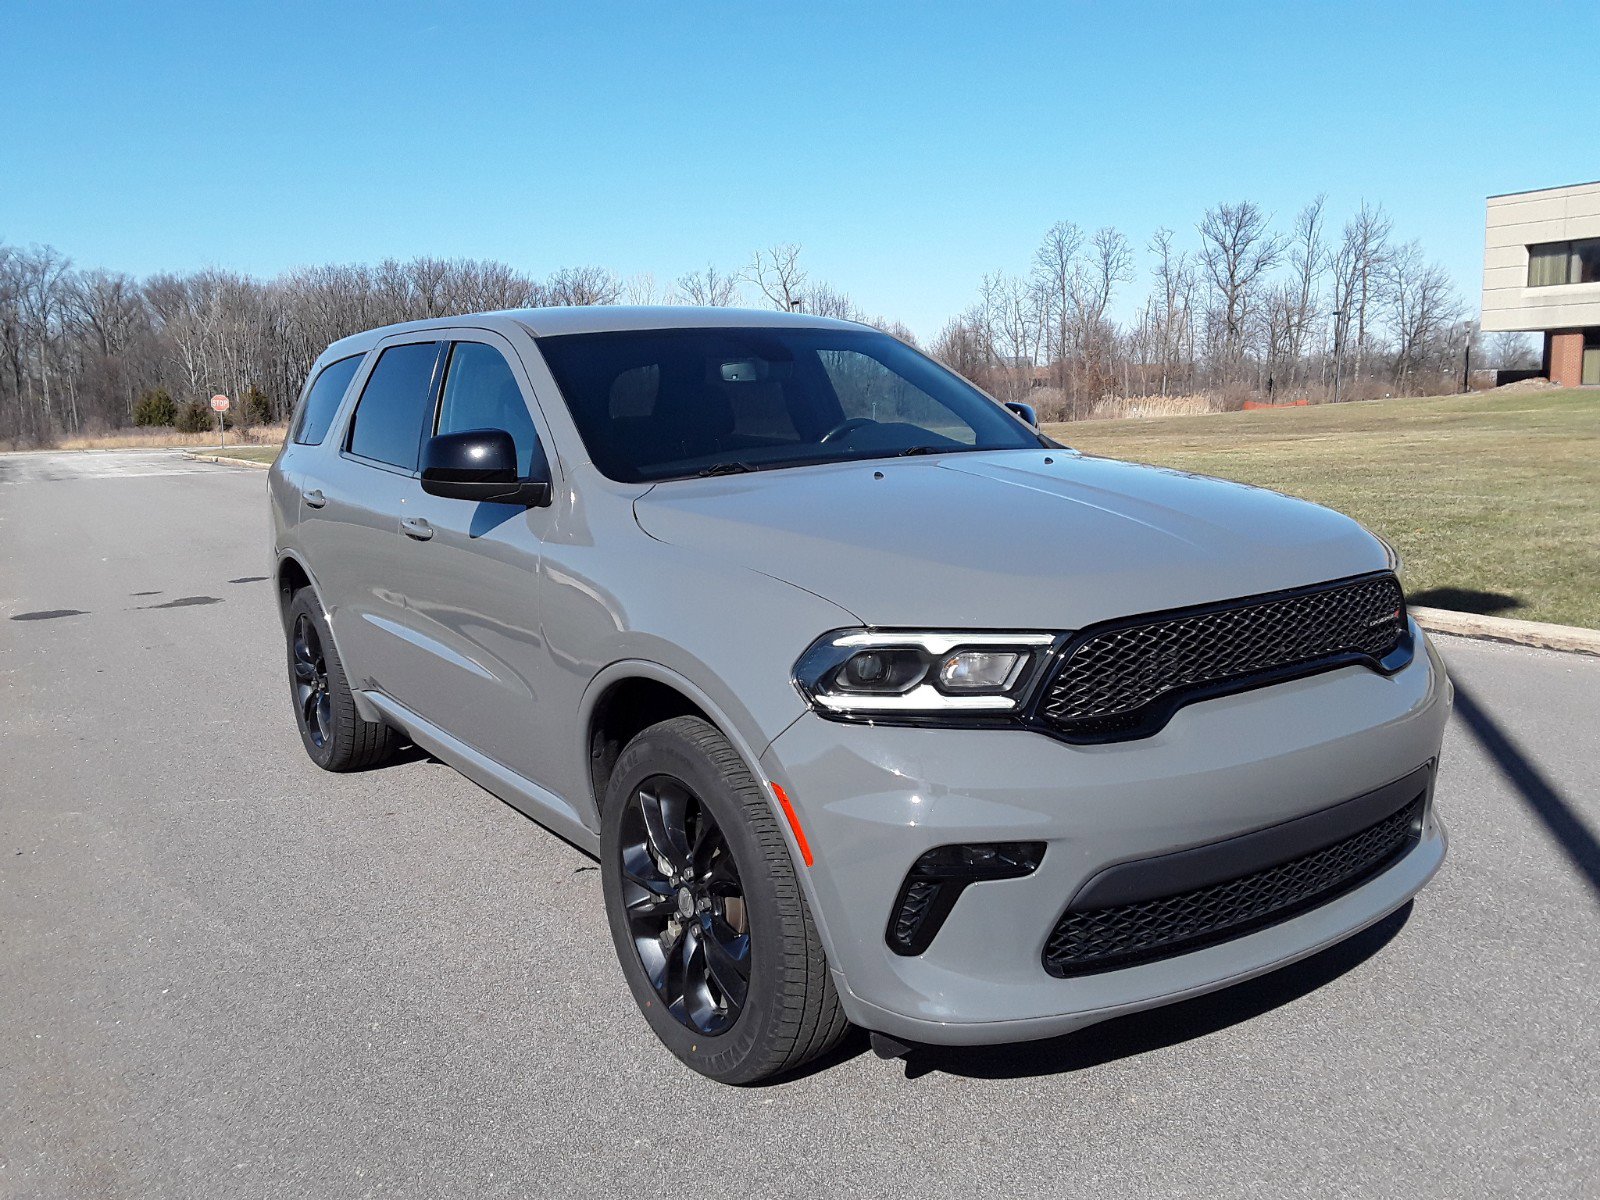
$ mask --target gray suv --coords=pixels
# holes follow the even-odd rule
[[[372,767],[410,741],[600,860],[609,924],[626,981],[659,1039],[694,1070],[736,1084],[787,1071],[835,1046],[853,1022],[886,1054],[920,1043],[971,1044],[1037,1039],[1230,984],[1316,952],[1402,907],[1439,868],[1446,846],[1431,794],[1451,690],[1433,648],[1407,615],[1391,550],[1349,518],[1260,488],[1076,454],[902,341],[853,323],[785,314],[684,308],[513,311],[392,326],[337,341],[316,361],[271,480],[274,551],[295,716],[308,754],[332,772]]]

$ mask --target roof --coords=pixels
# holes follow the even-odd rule
[[[1489,201],[1542,195],[1548,193],[1567,191],[1574,189],[1600,186],[1600,180],[1583,182],[1522,191],[1494,194],[1487,197]]]
[[[520,309],[439,317],[382,326],[346,337],[330,346],[323,357],[336,358],[363,351],[385,337],[398,333],[454,328],[477,328],[503,332],[526,332],[538,337],[582,333],[679,328],[780,327],[860,330],[865,327],[857,323],[813,315],[766,310],[721,307],[596,305],[592,306]]]

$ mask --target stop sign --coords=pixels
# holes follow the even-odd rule
[[[230,406],[230,401],[226,396],[218,394],[212,397],[210,403],[213,410],[220,413],[228,410]]]

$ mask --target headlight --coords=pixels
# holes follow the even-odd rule
[[[812,645],[795,666],[794,681],[804,697],[824,714],[839,716],[997,715],[1015,711],[1030,693],[1057,635],[1048,633],[856,631],[829,633]]]

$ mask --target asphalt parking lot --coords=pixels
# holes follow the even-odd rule
[[[0,1197],[606,1195],[782,1196],[1597,1195],[1600,1178],[1600,659],[1441,638],[1459,693],[1438,789],[1452,855],[1411,909],[1317,958],[1229,991],[1030,1046],[920,1052],[902,1063],[875,1060],[861,1039],[806,1076],[760,1089],[732,1090],[694,1076],[657,1044],[628,998],[607,937],[593,862],[443,766],[419,756],[365,775],[325,776],[304,757],[290,715],[268,573],[264,473],[154,452],[0,456],[0,1192]]]

